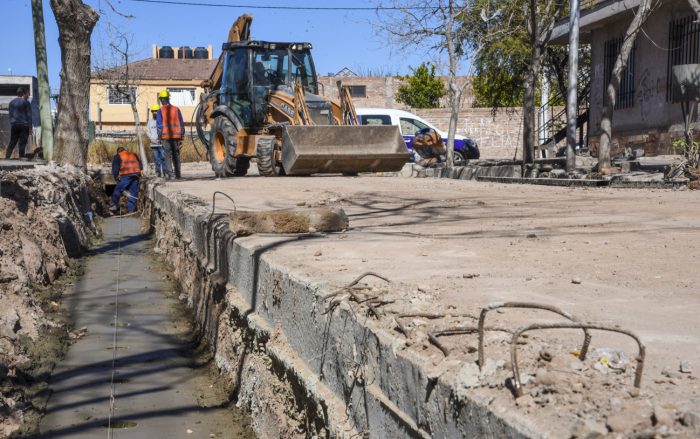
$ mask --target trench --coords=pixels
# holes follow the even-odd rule
[[[52,438],[114,437],[135,438],[254,438],[248,415],[231,400],[230,386],[213,370],[208,347],[194,332],[187,310],[178,300],[178,293],[169,279],[165,266],[153,253],[151,235],[143,231],[143,221],[136,217],[113,217],[105,220],[103,227],[103,241],[92,249],[85,261],[85,272],[65,294],[64,301],[74,323],[73,337],[75,341],[54,371],[49,383],[51,394],[40,427],[41,437]]]

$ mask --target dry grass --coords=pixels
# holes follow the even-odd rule
[[[129,139],[118,139],[112,140],[98,139],[91,142],[88,148],[88,164],[98,164],[111,163],[118,147],[123,147],[128,150],[133,152],[138,153],[138,144],[135,138]],[[180,154],[181,162],[183,163],[203,161],[207,160],[206,153],[199,142],[196,148],[191,140],[184,140],[181,145]],[[143,139],[149,161],[153,160],[150,148],[150,143],[147,139]]]

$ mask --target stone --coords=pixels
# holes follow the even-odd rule
[[[318,257],[321,256],[323,255],[321,254],[323,254],[321,250],[317,250],[314,254],[314,256]]]
[[[633,431],[651,427],[652,417],[654,412],[650,402],[647,400],[640,400],[630,402],[624,405],[621,411],[608,417],[606,424],[610,431],[617,433],[628,433]]]
[[[686,361],[681,361],[679,367],[680,372],[683,373],[688,374],[692,373],[692,368],[690,362]]]
[[[455,381],[455,386],[459,388],[470,388],[479,386],[480,382],[479,377],[480,373],[479,368],[475,363],[471,362],[466,362],[462,367],[457,374]]]
[[[675,379],[680,379],[683,377],[680,373],[673,371],[668,368],[665,367],[661,372],[662,375],[668,378]]]
[[[683,425],[690,428],[696,429],[700,429],[700,414],[696,412],[689,411],[684,413],[680,420]]]
[[[516,405],[519,407],[529,407],[534,406],[535,402],[532,396],[528,394],[526,394],[516,399]]]
[[[674,417],[670,411],[663,408],[657,405],[658,406],[654,406],[654,409],[652,421],[655,426],[672,426],[674,423]]]
[[[590,419],[581,419],[576,422],[571,432],[571,437],[578,439],[594,439],[602,437],[607,434],[607,430],[604,424]]]
[[[578,277],[574,277],[573,279],[572,277],[571,283],[574,284],[581,284],[582,282],[580,278]]]

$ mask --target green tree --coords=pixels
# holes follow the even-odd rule
[[[398,76],[399,79],[407,81],[406,83],[400,86],[397,93],[397,101],[405,104],[413,108],[437,108],[439,105],[439,99],[446,94],[446,89],[443,80],[435,75],[435,66],[422,63],[416,68],[411,68],[413,75]]]

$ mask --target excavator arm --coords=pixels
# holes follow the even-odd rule
[[[253,16],[249,14],[243,14],[234,22],[229,31],[227,42],[246,41],[250,40],[250,32],[253,19]],[[219,89],[221,85],[221,79],[223,72],[223,67],[225,52],[222,52],[214,69],[209,79],[202,82],[201,86],[206,90],[210,91]]]

